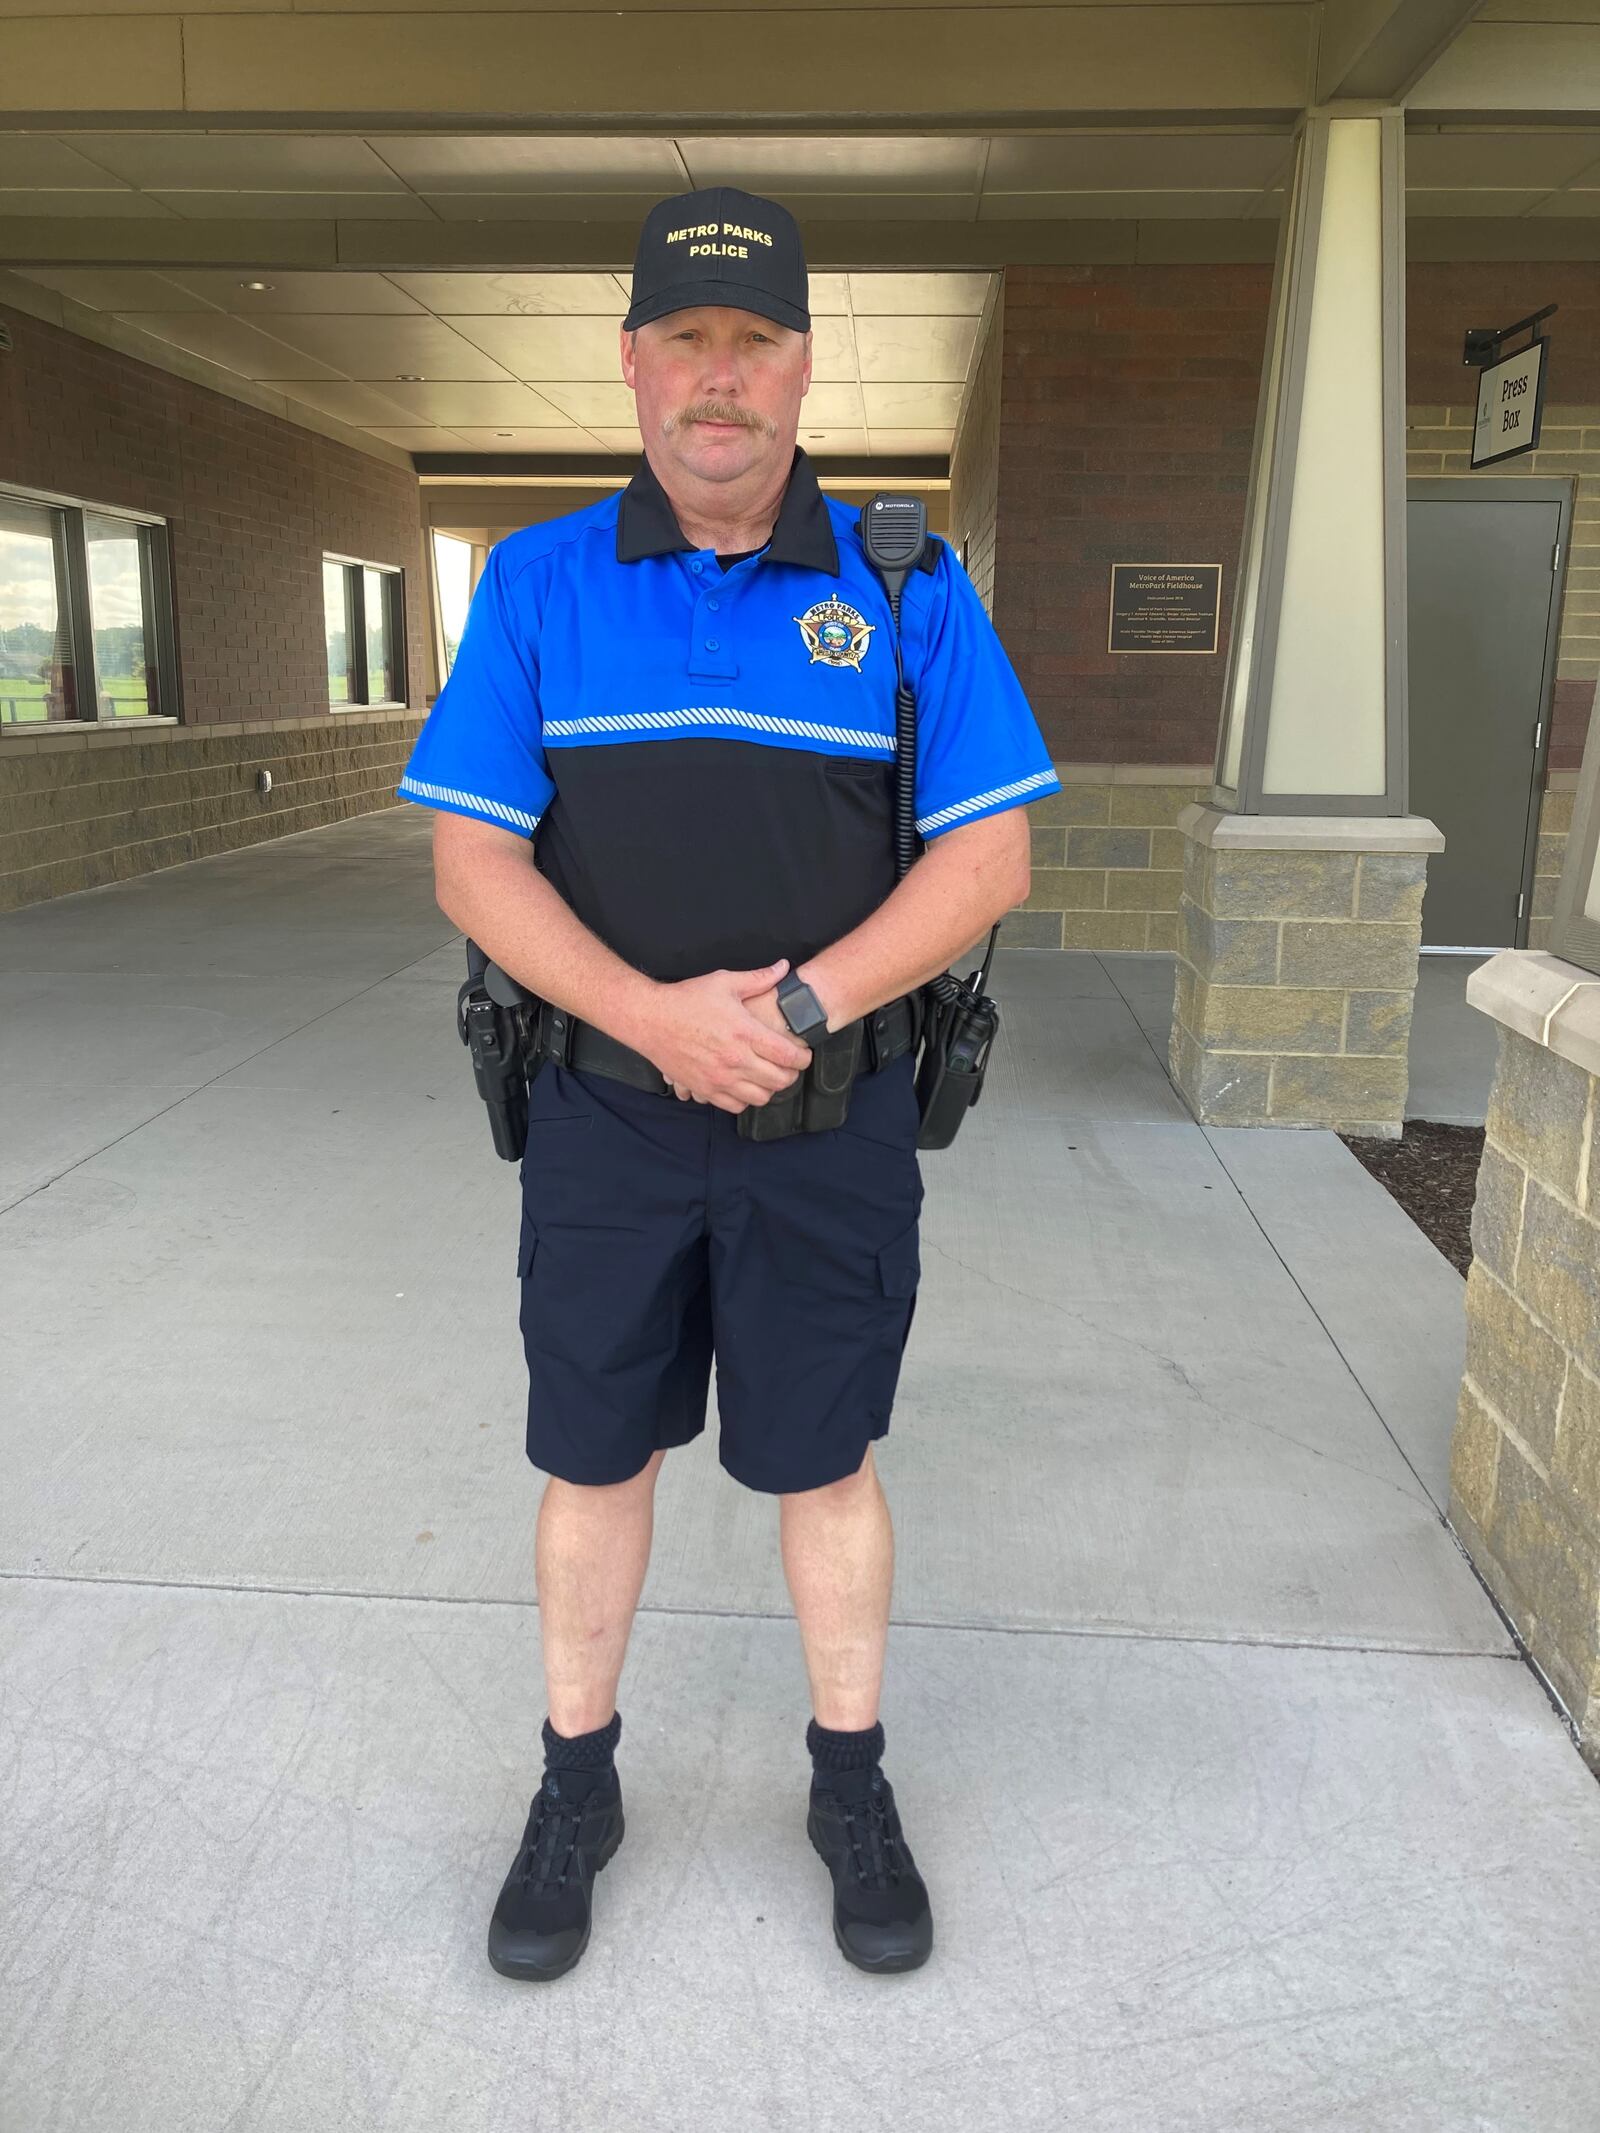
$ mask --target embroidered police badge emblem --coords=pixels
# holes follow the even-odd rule
[[[867,624],[858,611],[835,598],[817,602],[802,615],[794,618],[800,630],[810,656],[810,663],[824,663],[834,667],[848,667],[859,671],[875,626]]]

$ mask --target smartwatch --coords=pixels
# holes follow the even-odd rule
[[[811,1047],[827,1035],[827,1013],[810,987],[791,970],[778,983],[776,989],[777,1003],[786,1023],[794,1035]]]

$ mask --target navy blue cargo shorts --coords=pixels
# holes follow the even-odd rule
[[[616,1484],[639,1474],[657,1449],[688,1443],[704,1430],[710,1373],[715,1361],[722,1465],[741,1484],[770,1494],[811,1490],[857,1472],[869,1442],[886,1434],[919,1279],[918,1222],[922,1200],[913,1058],[910,1054],[856,1080],[845,1125],[759,1144],[738,1137],[736,1115],[546,1062],[531,1084],[519,1257],[522,1328],[530,1378],[527,1453],[534,1466],[575,1484]]]

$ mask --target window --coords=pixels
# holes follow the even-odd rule
[[[177,698],[165,525],[78,504],[0,490],[0,724],[177,717]]]
[[[471,542],[456,536],[435,530],[433,540],[436,600],[441,652],[441,679],[448,678],[465,624],[471,596],[473,555]]]
[[[323,594],[330,705],[335,709],[358,705],[403,704],[408,700],[404,652],[403,575],[399,569],[337,557],[323,557]]]

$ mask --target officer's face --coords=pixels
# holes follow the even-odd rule
[[[700,307],[675,312],[621,336],[623,376],[635,392],[639,429],[658,473],[677,469],[703,480],[732,481],[761,466],[788,468],[796,441],[800,404],[811,381],[811,336],[731,307]]]

